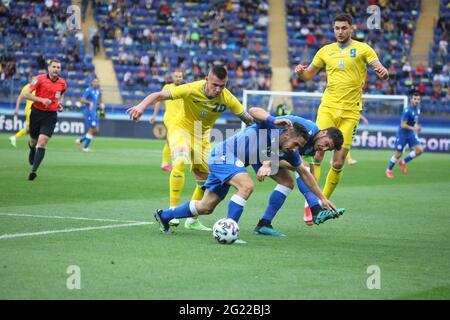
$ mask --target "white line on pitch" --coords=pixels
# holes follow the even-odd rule
[[[142,221],[122,220],[111,219],[95,218],[78,217],[62,216],[57,216],[37,215],[27,214],[7,213],[1,213],[0,211],[0,216],[12,216],[25,217],[44,218],[57,219],[78,220],[96,221],[107,222],[126,222],[135,223],[140,222]]]
[[[19,237],[38,236],[51,234],[62,233],[66,233],[84,231],[104,229],[108,229],[124,227],[128,227],[146,225],[153,224],[153,222],[136,222],[134,223],[124,224],[112,225],[92,227],[76,228],[57,230],[42,231],[38,232],[28,233],[6,234],[0,235],[0,240],[3,239],[14,238]]]

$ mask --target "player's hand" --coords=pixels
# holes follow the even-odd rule
[[[417,123],[414,127],[414,131],[416,132],[420,132],[422,129],[423,128],[419,125]]]
[[[380,79],[384,79],[387,78],[388,74],[388,73],[387,69],[382,66],[377,66],[379,67],[374,68],[374,70],[377,75]]]
[[[60,103],[58,106],[58,112],[62,112],[64,110],[64,106]]]
[[[130,118],[135,121],[137,122],[139,120],[143,113],[143,111],[139,106],[135,106],[126,110],[126,112],[130,114]]]
[[[266,161],[268,162],[264,162],[263,166],[260,167],[256,175],[258,180],[258,181],[263,182],[266,176],[270,176],[271,172],[270,163],[270,161]]]
[[[19,111],[17,110],[15,110],[14,113],[15,116],[18,116],[19,115]]]
[[[329,200],[325,198],[321,199],[323,206],[327,207],[330,210],[335,211],[333,212],[338,213],[337,209],[333,203]]]
[[[42,105],[43,103],[47,108],[52,102],[50,99],[46,98],[42,98],[41,101]]]
[[[150,123],[153,124],[155,123],[156,117],[157,116],[151,116],[149,120]]]
[[[274,122],[275,125],[281,128],[292,128],[293,126],[292,122],[288,119],[276,119]]]
[[[105,110],[105,104],[104,103],[100,103],[100,105],[99,105],[102,110]]]
[[[294,70],[297,75],[302,75],[306,70],[307,66],[305,65],[298,64],[295,68],[295,70]]]
[[[364,124],[367,125],[369,124],[369,122],[366,118],[366,120],[364,120]]]

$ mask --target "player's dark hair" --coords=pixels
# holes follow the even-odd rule
[[[228,75],[228,73],[225,67],[221,66],[215,66],[211,68],[210,73],[214,74],[215,76],[221,80],[224,80]]]
[[[337,13],[334,18],[334,22],[339,21],[348,22],[349,25],[352,25],[353,23],[353,19],[351,15],[347,13]]]
[[[49,66],[53,63],[57,63],[61,64],[60,60],[56,59],[50,59],[48,62],[48,66]]]
[[[293,125],[293,135],[298,137],[299,136],[303,137],[306,141],[308,141],[310,136],[306,128],[302,125],[298,123],[294,122]]]
[[[420,98],[421,94],[417,91],[413,91],[415,92],[412,92],[412,96],[419,96]]]
[[[332,139],[334,147],[334,151],[335,150],[339,151],[342,147],[343,143],[343,137],[342,133],[339,129],[334,127],[329,127],[331,128],[326,129],[327,133],[328,136]]]

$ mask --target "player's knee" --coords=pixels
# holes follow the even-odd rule
[[[215,206],[212,203],[200,201],[198,202],[196,207],[199,214],[203,215],[207,215],[211,214],[214,210]]]
[[[332,165],[333,168],[339,170],[343,168],[345,161],[346,160],[342,161],[342,159],[335,159],[337,160],[333,160]]]
[[[179,171],[185,171],[187,162],[187,160],[186,158],[182,156],[179,156],[175,158],[173,164],[174,170]]]
[[[238,190],[240,194],[244,199],[248,199],[253,192],[254,190],[254,186],[253,182],[245,185],[240,186],[238,189]]]
[[[416,156],[417,156],[421,155],[424,151],[423,147],[421,146],[419,146],[415,148],[415,150]]]

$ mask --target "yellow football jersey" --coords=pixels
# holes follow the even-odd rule
[[[185,84],[169,89],[172,100],[183,99],[184,113],[179,114],[174,121],[174,125],[179,126],[194,131],[194,121],[200,121],[204,132],[212,128],[213,125],[223,112],[228,109],[232,111],[234,114],[239,115],[244,112],[244,108],[237,98],[226,88],[221,93],[219,96],[211,99],[206,96],[205,89],[206,79]]]
[[[371,64],[379,60],[377,55],[373,49],[365,43],[354,40],[352,40],[351,44],[345,47],[341,47],[337,42],[323,46],[316,54],[312,63],[317,69],[326,66],[327,80],[327,86],[323,95],[321,105],[322,106],[347,110],[354,110],[358,111],[362,110],[362,90],[364,85],[367,72],[366,64]]]
[[[183,100],[181,99],[178,99],[174,100],[165,100],[165,105],[164,122],[166,123],[170,123],[181,113],[183,113]],[[177,86],[173,83],[169,84],[166,84],[162,89],[162,91],[166,91],[176,87]]]
[[[31,111],[31,107],[33,102],[32,100],[26,100],[26,103],[25,112],[27,112]],[[28,85],[25,85],[21,91],[21,95],[25,93],[28,89],[30,85],[31,84],[26,84]],[[33,91],[32,93],[34,96],[35,92],[35,91]]]

